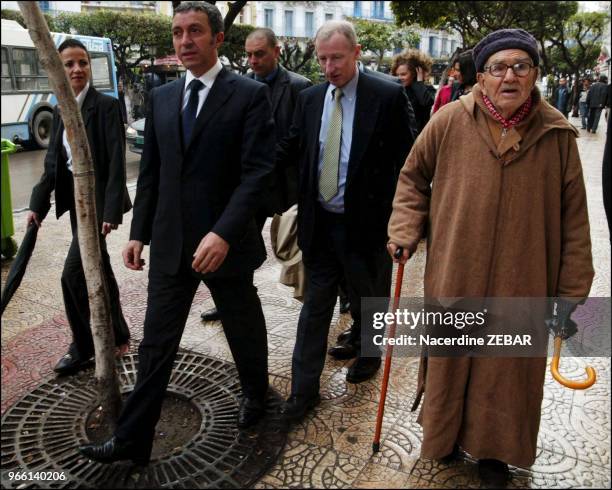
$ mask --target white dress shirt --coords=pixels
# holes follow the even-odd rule
[[[200,77],[195,77],[188,69],[186,73],[185,88],[181,112],[185,109],[188,103],[191,90],[187,88],[193,79],[197,78],[205,85],[199,92],[199,98],[196,116],[198,115],[215,81],[217,76],[223,67],[223,66],[218,59],[216,64]]]
[[[73,172],[72,160],[72,156],[70,147],[67,138],[65,129],[64,128],[62,136],[63,145],[65,149],[67,156],[67,160],[66,164],[69,171]],[[90,83],[88,82],[81,92],[76,96],[77,105],[79,110],[80,111],[90,86]]]

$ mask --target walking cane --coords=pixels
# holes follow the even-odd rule
[[[380,438],[387,390],[390,372],[393,350],[393,344],[389,344],[387,348],[380,399],[378,409],[374,439],[372,446],[373,453],[379,452],[380,448]],[[404,267],[404,263],[399,263],[397,273],[395,289],[394,295],[393,312],[396,311],[399,305],[399,300],[401,296],[401,291],[403,279]],[[388,338],[395,338],[396,321],[394,320],[388,332]],[[393,255],[397,259],[401,259],[404,250],[400,246]]]
[[[560,307],[565,303],[558,300],[554,302],[553,313],[553,317],[545,323],[555,332],[554,343],[554,352],[550,368],[553,378],[562,385],[571,389],[582,390],[589,388],[596,382],[596,371],[590,366],[585,367],[587,379],[583,381],[577,381],[566,378],[560,374],[559,370],[560,354],[563,339],[571,336],[571,332],[576,330],[576,325],[570,318],[571,312],[574,308]],[[565,314],[560,312],[561,309],[565,310]]]
[[[587,366],[585,369],[587,375],[587,379],[583,381],[577,381],[566,378],[559,373],[559,368],[560,354],[562,342],[562,337],[557,335],[554,339],[554,352],[551,364],[551,373],[554,379],[561,384],[566,387],[577,390],[583,390],[592,386],[596,381],[596,372],[591,366]]]

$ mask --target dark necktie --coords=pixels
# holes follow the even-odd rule
[[[206,86],[198,79],[193,79],[187,88],[191,90],[189,97],[188,102],[183,112],[182,118],[183,132],[183,138],[184,148],[187,148],[191,138],[196,119],[199,100],[199,91]]]

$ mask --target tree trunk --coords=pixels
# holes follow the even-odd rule
[[[121,407],[118,377],[115,369],[114,352],[114,333],[111,327],[110,304],[108,290],[103,272],[95,204],[95,181],[93,163],[84,124],[73,91],[65,74],[63,66],[44,19],[36,2],[18,1],[19,6],[43,67],[46,71],[58,101],[72,155],[76,215],[78,224],[78,239],[81,258],[87,285],[96,362],[95,375],[98,387],[99,401],[105,422],[114,426]]]

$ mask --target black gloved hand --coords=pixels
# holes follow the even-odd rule
[[[551,317],[544,322],[550,330],[554,337],[559,336],[564,340],[568,339],[577,333],[577,325],[570,317],[573,312],[577,307],[577,303],[561,298],[553,298],[551,304]]]

